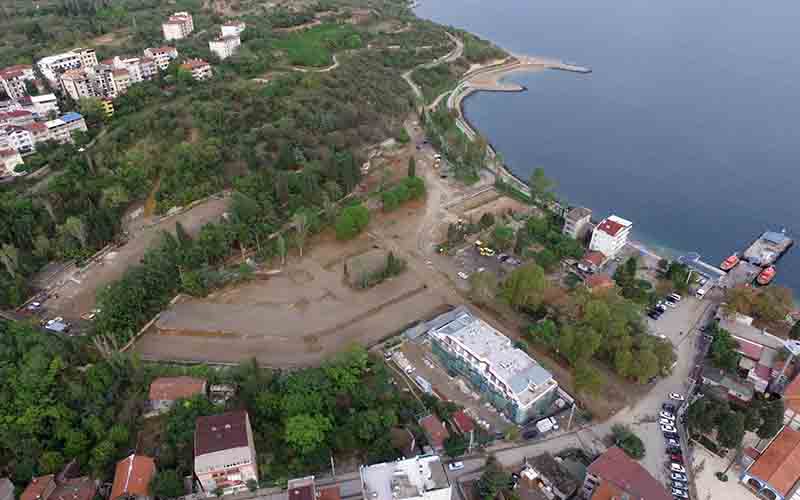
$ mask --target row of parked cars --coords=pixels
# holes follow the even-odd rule
[[[659,423],[666,442],[666,450],[670,475],[672,496],[677,499],[689,499],[688,486],[688,478],[683,460],[682,449],[680,445],[680,438],[677,431],[676,418],[676,404],[679,404],[684,399],[682,395],[675,393],[670,394],[670,402],[667,402],[662,405],[662,410],[659,415]]]
[[[673,293],[665,298],[664,300],[658,302],[653,308],[648,311],[648,315],[652,320],[657,320],[670,308],[675,308],[682,299],[680,295]]]

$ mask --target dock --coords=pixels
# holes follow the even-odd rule
[[[685,265],[691,270],[696,272],[710,280],[713,280],[718,282],[726,276],[726,273],[717,267],[702,261],[699,254],[695,253],[689,253],[691,254],[684,255],[678,258],[678,262]]]
[[[765,267],[775,264],[789,249],[793,244],[793,240],[786,235],[785,230],[779,232],[767,231],[758,237],[743,253],[742,259],[756,266]]]
[[[536,56],[516,56],[522,65],[542,66],[546,69],[551,69],[584,74],[588,74],[592,72],[591,68],[570,63],[558,59]]]
[[[741,259],[738,264],[727,273],[727,275],[721,284],[726,287],[730,288],[738,286],[745,285],[752,283],[761,271],[761,268]]]

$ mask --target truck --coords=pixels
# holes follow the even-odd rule
[[[553,417],[550,417],[539,420],[536,424],[536,427],[541,434],[547,433],[551,430],[558,430],[559,427],[556,421]]]

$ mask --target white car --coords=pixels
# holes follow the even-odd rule
[[[674,424],[674,420],[672,420],[664,418],[660,418],[659,420],[659,424],[669,426],[673,426]]]
[[[448,469],[452,471],[460,470],[464,468],[464,463],[462,462],[453,462],[448,464]]]
[[[672,294],[668,297],[671,298],[677,302],[680,302],[682,299],[683,298],[679,295],[675,293]]]
[[[669,424],[661,424],[661,428],[662,432],[669,433],[677,433],[677,430],[673,425]]]
[[[670,393],[669,396],[670,399],[680,401],[684,401],[684,399],[685,399],[683,395],[676,393]]]
[[[676,447],[680,446],[680,444],[677,440],[670,438],[665,440],[666,444],[670,446],[676,446]]]
[[[464,280],[467,280],[469,277],[469,275],[464,272],[458,272],[458,277]]]
[[[659,415],[661,417],[659,418],[666,419],[672,421],[676,420],[675,419],[675,416],[672,414],[666,411],[661,411]]]
[[[674,488],[673,487],[672,492],[673,497],[688,499],[688,495],[686,491]]]
[[[681,473],[685,474],[686,472],[685,468],[679,464],[675,463],[671,463],[670,466],[670,470],[673,472]]]

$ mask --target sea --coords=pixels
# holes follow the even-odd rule
[[[474,93],[465,103],[465,115],[502,154],[513,173],[524,180],[539,165],[556,183],[558,196],[572,204],[591,207],[597,220],[612,213],[634,222],[633,237],[656,250],[676,255],[695,251],[714,266],[730,254],[742,250],[764,231],[786,229],[796,240],[800,239],[800,29],[800,2],[787,0],[760,2],[740,0],[609,0],[422,0],[416,11],[418,16],[473,32],[516,54],[548,56],[593,68],[589,75],[550,70],[507,77],[527,88],[525,93]],[[776,283],[790,287],[800,298],[800,243],[778,262]]]

